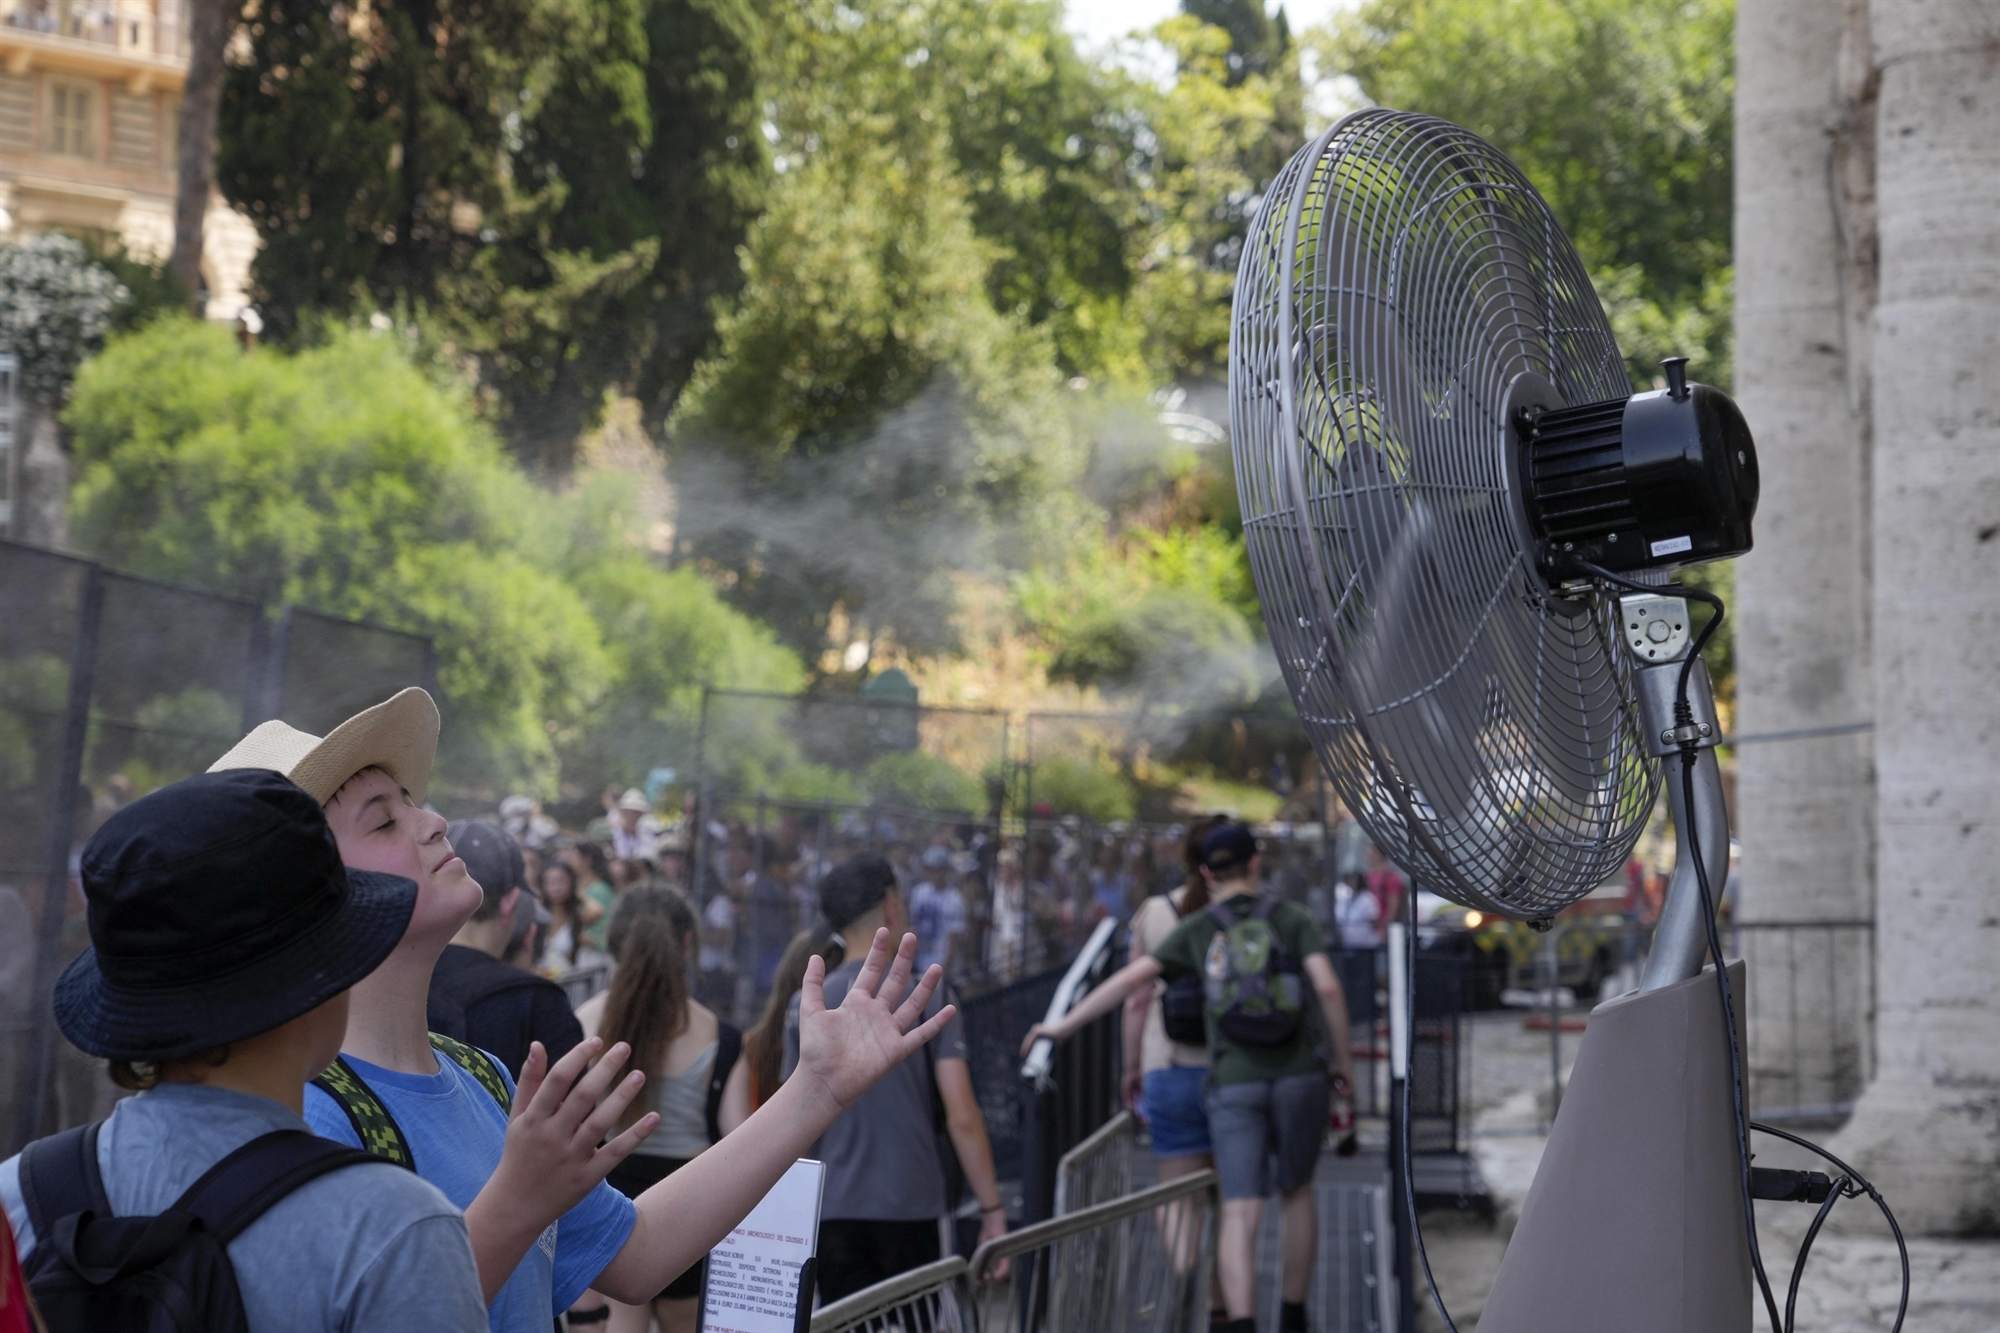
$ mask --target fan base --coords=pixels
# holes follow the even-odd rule
[[[1751,1274],[1743,1219],[1732,1107],[1730,1059],[1714,977],[1707,972],[1669,986],[1608,1001],[1594,1011],[1539,1169],[1478,1324],[1481,1333],[1558,1333],[1607,1329],[1621,1333],[1748,1333],[1751,1327]],[[1742,1047],[1743,963],[1729,966]]]

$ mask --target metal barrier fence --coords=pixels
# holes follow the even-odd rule
[[[1118,1198],[1132,1192],[1132,1157],[1137,1148],[1139,1121],[1130,1110],[1122,1110],[1062,1156],[1057,1163],[1053,1215],[1060,1216]]]
[[[1178,1333],[1207,1324],[1209,1284],[1218,1230],[1219,1196],[1214,1172],[1203,1172],[1015,1231],[980,1247],[969,1262],[952,1257],[909,1272],[821,1308],[811,1317],[811,1333],[876,1333],[966,1329],[984,1333]]]
[[[966,1259],[953,1256],[898,1275],[818,1309],[811,1317],[810,1333],[956,1333],[972,1328],[965,1279],[969,1266]]]
[[[1874,923],[1866,921],[1780,922],[1736,921],[1727,928],[1730,951],[1746,961],[1750,1099],[1762,1120],[1834,1120],[1846,1116],[1875,1071],[1875,1016],[1876,1012]]]
[[[977,1329],[983,1333],[1159,1333],[1193,1328],[1197,1317],[1204,1322],[1221,1208],[1215,1173],[1205,1171],[1013,1232],[982,1245],[972,1258],[967,1276]]]
[[[1467,957],[1442,947],[1419,950],[1415,974],[1416,994],[1409,1073],[1412,1151],[1422,1153],[1458,1151],[1460,1136],[1462,1018]],[[1359,1116],[1386,1116],[1389,1111],[1387,961],[1385,950],[1336,950],[1331,956],[1345,994],[1353,1036],[1355,1077],[1354,1110]]]
[[[427,639],[293,610],[272,619],[253,603],[129,576],[76,557],[0,540],[0,782],[0,1131],[14,1148],[44,1133],[101,1116],[116,1095],[99,1062],[70,1047],[53,1029],[48,998],[59,970],[88,942],[75,860],[88,836],[116,809],[166,783],[203,771],[252,725],[274,716],[316,732],[406,685],[430,683],[434,668]]]

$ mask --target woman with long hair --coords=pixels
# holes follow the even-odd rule
[[[577,876],[570,862],[558,858],[545,861],[537,887],[552,920],[544,930],[544,943],[540,958],[540,971],[556,979],[577,964],[579,953],[586,948],[585,931],[595,915],[594,905],[579,892]]]
[[[740,1058],[741,1034],[689,994],[697,927],[695,912],[678,890],[647,884],[626,892],[614,914],[606,937],[618,965],[609,990],[580,1006],[577,1015],[586,1036],[602,1036],[607,1047],[623,1040],[632,1048],[632,1066],[646,1073],[645,1092],[626,1109],[621,1129],[653,1110],[662,1118],[650,1136],[606,1178],[616,1189],[634,1198],[694,1158],[750,1115],[749,1068]],[[609,1333],[644,1333],[656,1318],[663,1333],[694,1333],[704,1270],[699,1263],[662,1290],[647,1307],[613,1303]]]
[[[788,1008],[791,1000],[802,988],[804,975],[811,957],[822,957],[830,974],[844,959],[844,945],[839,937],[810,929],[794,934],[777,964],[772,988],[759,1019],[743,1039],[744,1060],[749,1070],[749,1104],[752,1111],[775,1093],[779,1084]]]

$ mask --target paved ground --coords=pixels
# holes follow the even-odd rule
[[[1461,1071],[1471,1144],[1497,1205],[1494,1225],[1458,1215],[1430,1214],[1423,1220],[1432,1267],[1460,1333],[1471,1333],[1540,1157],[1551,1099],[1548,1032],[1524,1030],[1519,1013],[1469,1015]],[[1818,1238],[1800,1291],[1795,1328],[1801,1333],[1879,1333],[1892,1325],[1899,1293],[1899,1267],[1893,1243],[1866,1200],[1850,1200],[1837,1207],[1847,1224]],[[2000,1240],[1919,1239],[1911,1240],[1912,1295],[1905,1333],[1996,1333],[2000,1328]],[[1759,1211],[1759,1236],[1781,1309],[1792,1261],[1813,1211],[1801,1205],[1766,1204]],[[1806,1166],[1809,1155],[1789,1145],[1765,1141],[1758,1144],[1759,1163],[1776,1166]],[[1443,1333],[1444,1326],[1420,1288],[1419,1333]],[[1581,1033],[1563,1033],[1562,1056],[1565,1069],[1573,1061]],[[1797,1132],[1824,1140],[1832,1126],[1803,1126]],[[1754,1327],[1768,1333],[1769,1325],[1759,1308]]]

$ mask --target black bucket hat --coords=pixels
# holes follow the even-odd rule
[[[150,1063],[180,1058],[271,1030],[334,998],[371,972],[397,945],[411,916],[417,889],[409,878],[345,868],[318,801],[282,775],[262,768],[205,774],[162,788],[114,814],[89,841],[80,863],[92,944],[66,968],[55,987],[54,1014],[62,1033],[85,1053]]]

